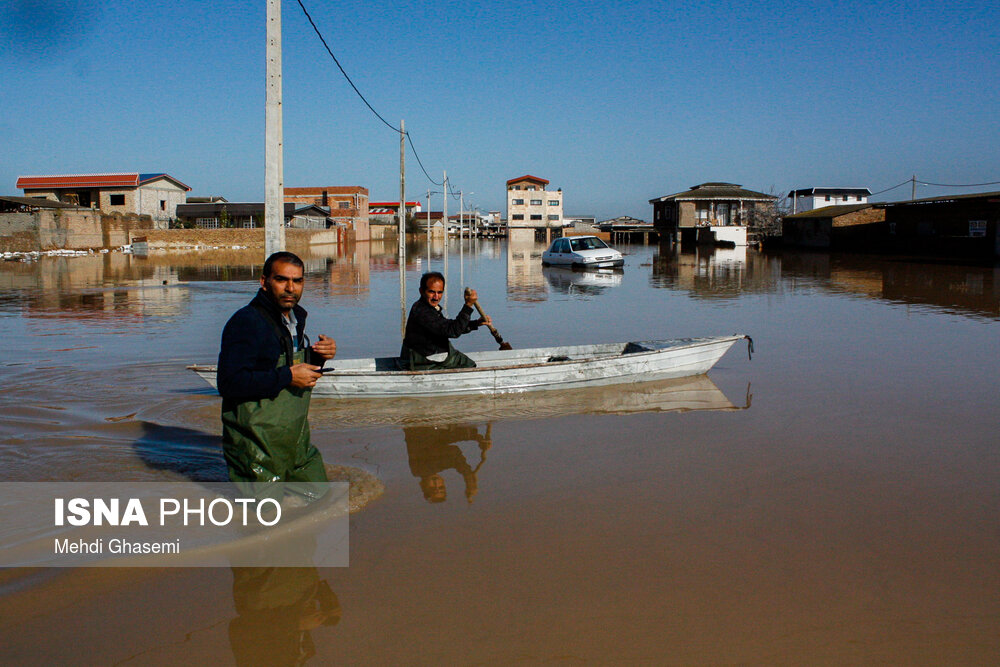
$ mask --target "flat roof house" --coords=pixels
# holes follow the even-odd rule
[[[869,188],[847,187],[814,187],[794,190],[788,193],[788,197],[792,202],[792,210],[794,214],[829,206],[866,204],[871,194]]]
[[[369,190],[361,186],[317,186],[313,187],[285,187],[283,197],[284,202],[302,206],[312,205],[329,208],[329,216],[334,226],[350,228],[354,233],[354,240],[359,241],[370,240],[369,222],[370,218]]]
[[[74,204],[81,207],[98,209],[106,213],[150,215],[156,228],[167,228],[176,215],[176,206],[185,203],[187,193],[191,188],[168,174],[160,173],[116,173],[64,175],[20,176],[15,187],[22,189],[26,197],[43,198]]]

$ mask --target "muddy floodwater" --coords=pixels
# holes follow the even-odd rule
[[[227,568],[0,570],[0,663],[40,665],[303,664],[402,665],[530,664],[996,665],[1000,648],[1000,268],[868,256],[619,246],[627,254],[624,271],[593,273],[541,267],[541,246],[479,240],[449,247],[447,311],[457,313],[463,284],[475,287],[499,331],[515,348],[746,333],[754,338],[753,359],[740,342],[705,377],[545,395],[387,402],[312,400],[313,439],[328,464],[356,467],[381,479],[386,492],[350,518],[350,567],[277,570],[255,577]],[[115,253],[0,263],[0,481],[151,481],[223,479],[218,396],[185,365],[215,362],[222,325],[256,290],[260,251],[213,250],[136,256]],[[339,357],[386,356],[399,351],[401,312],[395,247],[378,243],[305,253],[308,332],[336,338]],[[421,272],[446,268],[442,247],[413,243],[406,264],[407,310]],[[494,340],[482,329],[456,341],[463,351],[495,349]]]

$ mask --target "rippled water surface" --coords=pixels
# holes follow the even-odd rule
[[[988,664],[1000,651],[1000,322],[1000,268],[861,256],[624,246],[624,271],[586,272],[540,267],[541,245],[452,241],[447,259],[449,312],[458,311],[462,285],[473,286],[503,337],[517,347],[748,333],[756,345],[752,361],[738,345],[704,378],[531,396],[392,401],[312,401],[313,440],[329,463],[359,466],[384,480],[387,494],[352,519],[351,567],[311,572],[279,571],[258,579],[227,570],[6,572],[0,579],[4,605],[0,657],[5,664],[247,662],[249,653],[291,663],[308,646],[315,664],[446,664],[573,661],[648,664]],[[117,253],[0,263],[0,466],[2,481],[218,479],[226,474],[219,447],[219,397],[184,366],[215,361],[222,325],[254,295],[261,257],[258,250],[128,255]],[[372,243],[348,249],[304,252],[309,332],[334,336],[340,357],[384,356],[398,352],[401,313],[395,244]],[[442,247],[408,247],[406,310],[422,271],[446,269]],[[456,342],[465,351],[496,348],[484,329]]]

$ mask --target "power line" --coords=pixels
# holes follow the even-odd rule
[[[296,0],[319,39],[334,62],[352,88],[358,96],[375,116],[385,125],[398,134],[400,130],[387,121],[384,117],[379,114],[360,91],[354,83],[332,51],[324,37],[301,0]],[[409,132],[404,132],[418,163],[426,178],[433,184],[437,186],[444,185],[435,181],[429,175],[421,161]]]
[[[875,196],[895,189],[912,182],[912,179],[907,179],[901,183],[886,189],[876,192],[870,194],[870,196]]]

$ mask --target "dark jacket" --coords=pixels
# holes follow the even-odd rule
[[[422,297],[411,308],[405,329],[404,346],[426,357],[431,355],[449,351],[449,338],[456,338],[478,327],[470,323],[472,309],[465,304],[455,319],[447,319],[441,311],[429,305]]]
[[[290,385],[292,378],[290,366],[275,368],[284,350],[291,352],[292,339],[281,318],[281,312],[277,304],[261,289],[250,303],[236,312],[224,327],[218,363],[217,381],[219,393],[226,399],[249,400],[272,399],[284,388]],[[307,312],[299,306],[295,306],[293,311],[297,320],[297,334],[299,349],[303,344]],[[322,366],[323,360],[309,350],[307,356],[309,363]]]

